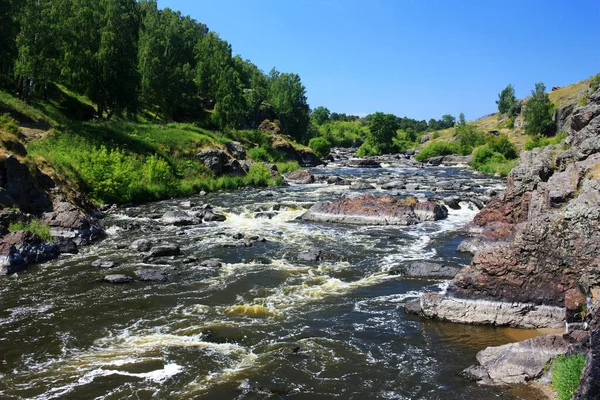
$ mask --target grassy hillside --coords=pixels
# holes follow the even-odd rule
[[[226,143],[235,140],[240,142],[248,149],[263,149],[259,162],[278,162],[281,172],[300,168],[296,162],[285,162],[285,158],[272,150],[271,143],[287,142],[284,137],[256,131],[240,131],[216,132],[203,129],[193,124],[174,123],[160,124],[138,119],[134,121],[119,120],[107,121],[92,121],[93,110],[86,98],[75,95],[62,87],[53,86],[47,99],[35,99],[28,104],[0,90],[0,138],[2,142],[1,156],[5,153],[16,154],[25,161],[37,166],[63,185],[78,187],[97,203],[109,203],[140,202],[193,194],[203,190],[234,189],[241,186],[252,185],[264,186],[281,184],[281,177],[272,177],[266,167],[260,163],[253,165],[246,176],[217,176],[196,159],[196,154],[205,149],[224,149]]]

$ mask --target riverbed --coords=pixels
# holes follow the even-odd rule
[[[445,281],[408,279],[398,272],[409,262],[427,260],[454,266],[465,266],[471,259],[455,250],[463,238],[458,230],[477,214],[477,206],[466,200],[444,220],[406,227],[323,224],[297,220],[314,202],[337,199],[352,193],[348,186],[321,183],[264,189],[248,189],[119,208],[102,220],[108,238],[73,254],[0,280],[0,397],[8,399],[332,399],[534,399],[538,395],[525,387],[515,390],[478,386],[459,374],[465,368],[475,363],[478,350],[534,336],[535,332],[489,327],[478,327],[431,321],[403,313],[403,303],[425,291],[444,291]],[[450,168],[392,164],[374,170],[337,166],[313,169],[314,174],[336,175],[348,180],[360,179],[376,186],[362,193],[441,198],[452,195],[474,196],[502,188],[503,181],[459,167]],[[160,224],[159,218],[167,211],[207,205],[228,218],[224,221],[181,227]],[[117,273],[131,275],[140,268],[165,271],[167,282],[136,282],[120,285],[98,282],[103,275]],[[143,237],[157,244],[178,244],[184,255],[151,259],[128,248],[130,243]],[[382,190],[382,183],[399,178],[420,185],[416,189]],[[321,249],[323,256],[321,261],[300,261],[299,253]],[[116,262],[116,267],[106,271],[90,265],[97,260]]]

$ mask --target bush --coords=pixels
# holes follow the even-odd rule
[[[600,74],[598,74],[596,75],[590,79],[590,85],[589,87],[590,93],[593,93],[600,88]]]
[[[290,161],[292,162],[279,162],[276,164],[278,169],[279,174],[283,174],[301,169],[301,167],[298,162],[294,161]]]
[[[28,231],[37,235],[45,241],[49,243],[52,239],[52,236],[50,232],[50,227],[47,225],[36,219],[35,219],[28,223],[22,222],[23,221],[11,223],[8,228],[9,232],[24,231]]]
[[[444,142],[432,142],[422,149],[414,158],[418,161],[423,162],[430,158],[437,156],[441,156],[454,154],[458,154],[458,147],[456,143]]]
[[[381,154],[377,149],[373,147],[367,142],[364,142],[360,147],[357,153],[357,157],[374,156],[376,156]]]
[[[530,151],[536,148],[544,148],[550,145],[556,145],[563,141],[563,140],[567,138],[567,134],[565,132],[561,132],[553,137],[548,138],[544,136],[538,135],[535,136],[527,142],[525,143],[524,148],[525,150]]]
[[[487,142],[490,149],[494,151],[503,155],[507,160],[514,159],[518,157],[518,153],[516,148],[510,141],[507,135],[500,135],[496,137],[496,136],[491,135]]]
[[[552,385],[557,391],[559,400],[570,400],[574,395],[578,387],[586,359],[584,355],[577,354],[569,357],[561,356],[555,358],[553,362]]]
[[[17,135],[18,135],[19,131],[19,129],[16,120],[15,120],[8,114],[3,114],[1,115],[0,116],[0,129],[12,134]]]
[[[316,137],[309,140],[308,146],[320,157],[325,157],[330,153],[331,149],[331,143],[326,139],[322,137]]]
[[[246,177],[246,183],[250,185],[261,186],[267,186],[271,178],[269,170],[262,164],[253,164],[250,168]]]
[[[491,174],[497,174],[504,177],[516,166],[518,160],[509,160],[502,154],[493,150],[490,146],[486,144],[475,151],[471,164],[472,168],[484,173]]]
[[[256,147],[251,149],[250,149],[248,153],[252,160],[259,162],[273,162],[273,160],[271,154],[263,147]]]
[[[458,148],[457,152],[462,155],[467,155],[471,154],[474,148],[478,146],[482,145],[486,142],[486,138],[484,134],[480,131],[474,127],[470,125],[458,125],[455,131],[454,135],[457,140],[458,144]]]
[[[552,120],[553,116],[554,106],[550,100],[548,95],[545,91],[545,87],[543,83],[536,83],[535,88],[532,92],[532,96],[526,101],[526,108],[524,112],[524,118],[527,123],[525,126],[525,133],[532,135],[548,135],[552,132],[554,124]]]

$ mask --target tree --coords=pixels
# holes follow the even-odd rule
[[[540,134],[544,135],[548,135],[552,133],[553,121],[553,110],[554,106],[550,100],[548,95],[545,91],[545,85],[542,83],[536,83],[535,88],[532,92],[532,96],[526,101],[526,107],[524,113],[524,118],[526,122],[525,129],[525,133],[532,135]]]
[[[464,113],[461,112],[459,115],[459,119],[458,124],[462,126],[464,126],[466,123],[465,117]]]
[[[441,117],[441,124],[442,128],[440,129],[445,129],[453,127],[456,123],[456,119],[452,115],[446,114]]]
[[[514,85],[509,84],[499,95],[499,100],[496,101],[500,115],[504,114],[509,113],[509,117],[514,115],[514,112],[517,101],[515,96],[515,92]]]
[[[299,75],[290,73],[280,73],[276,70],[272,70],[269,75],[270,86],[269,95],[269,102],[273,105],[279,116],[281,124],[282,131],[288,133],[297,140],[306,142],[307,130],[309,124],[310,108],[307,102],[305,86],[301,82]]]
[[[216,103],[214,117],[221,128],[228,128],[235,129],[241,127],[248,113],[248,109],[243,92],[242,83],[237,72],[232,66],[221,73],[218,83],[217,101]]]
[[[5,0],[0,3],[0,33],[0,86],[2,86],[10,80],[12,73],[17,50],[16,47],[16,37],[18,32],[16,20],[17,16],[16,14],[17,6],[14,0]]]
[[[220,75],[229,67],[233,67],[233,62],[231,52],[231,46],[225,41],[219,38],[215,32],[210,32],[197,43],[195,50],[195,56],[197,61],[196,74],[196,81],[199,87],[199,91],[204,100],[207,107],[215,104],[217,99],[218,84]]]
[[[326,107],[320,106],[318,107],[312,111],[311,117],[315,122],[317,125],[321,125],[328,121],[329,121],[330,115],[330,111]]]
[[[396,117],[392,114],[386,114],[381,112],[377,112],[371,115],[369,126],[369,133],[367,139],[369,145],[375,149],[379,153],[385,153],[390,151],[392,147],[392,140],[395,136],[399,125]]]

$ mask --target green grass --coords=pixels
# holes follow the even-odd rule
[[[282,174],[296,171],[297,170],[301,169],[301,167],[298,162],[294,161],[290,161],[292,162],[280,162],[276,163],[278,170],[279,173]]]
[[[449,155],[458,153],[458,145],[454,142],[432,142],[426,146],[416,155],[415,159],[418,161],[423,162],[433,157]]]
[[[559,400],[570,400],[574,395],[579,385],[581,374],[583,370],[586,359],[584,355],[578,354],[567,357],[563,356],[556,357],[553,361],[554,368],[552,375],[552,385],[557,392]]]
[[[37,235],[45,241],[49,243],[52,239],[50,232],[50,227],[36,219],[35,219],[28,223],[20,221],[11,223],[8,228],[9,232],[24,231],[28,231],[33,233]]]
[[[525,144],[524,149],[529,151],[535,148],[544,148],[550,145],[556,145],[563,141],[563,140],[567,138],[567,134],[564,132],[559,132],[556,136],[552,137],[548,137],[539,135],[533,137]]]

